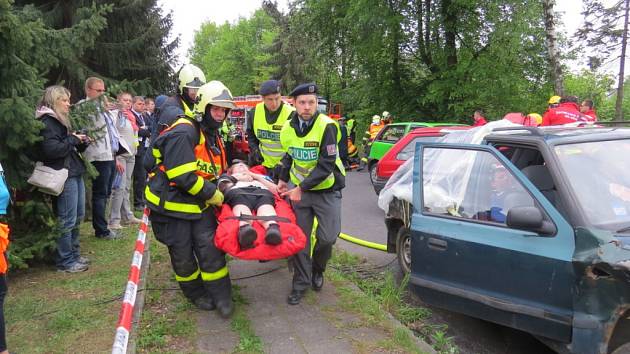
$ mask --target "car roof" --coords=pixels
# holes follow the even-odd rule
[[[444,125],[446,126],[434,127],[423,127],[417,128],[409,132],[409,135],[425,135],[443,133],[456,130],[467,130],[473,128],[470,126],[454,126]]]
[[[515,138],[520,141],[533,140],[538,140],[550,145],[555,145],[572,143],[587,142],[622,139],[630,139],[630,128],[622,127],[577,127],[555,126],[548,126],[546,127],[521,127],[497,128],[485,138],[489,140],[498,140],[503,141]]]
[[[427,127],[449,126],[462,125],[457,123],[441,122],[421,122],[411,121],[409,122],[397,122],[386,124],[389,126],[413,125],[423,125]]]

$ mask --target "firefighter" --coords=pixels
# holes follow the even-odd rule
[[[384,111],[382,114],[381,119],[384,125],[386,125],[392,123],[393,123],[393,117],[388,111]]]
[[[269,80],[262,83],[259,92],[263,99],[263,102],[256,105],[255,110],[248,112],[247,129],[248,144],[250,149],[249,162],[250,166],[262,164],[267,169],[267,175],[277,182],[279,169],[275,168],[285,154],[280,143],[280,131],[290,115],[295,109],[289,105],[284,103],[281,98],[281,83],[276,80]]]
[[[367,166],[370,150],[372,143],[380,131],[385,125],[385,124],[381,116],[375,114],[372,118],[372,122],[366,131],[363,138],[363,156],[360,160],[360,164],[356,171],[361,171]],[[390,114],[386,110],[384,113]]]
[[[216,186],[216,178],[227,170],[224,147],[219,130],[230,109],[235,108],[231,93],[221,82],[211,81],[198,89],[199,102],[194,107],[196,114],[194,119],[184,114],[161,133],[154,143],[152,152],[156,160],[156,167],[152,171],[145,193],[148,207],[152,210],[150,217],[156,239],[168,247],[175,276],[185,296],[199,308],[207,310],[217,309],[221,317],[228,318],[234,312],[231,297],[231,284],[224,254],[214,246],[214,235],[217,225],[214,207],[221,205],[223,196]]]
[[[173,123],[180,115],[187,115],[190,119],[194,117],[193,107],[197,101],[198,91],[201,86],[206,82],[205,74],[196,66],[191,64],[186,64],[178,71],[178,91],[177,95],[169,97],[160,107],[157,118],[158,126],[158,132],[162,131]]]
[[[324,114],[317,112],[317,86],[313,83],[298,85],[290,94],[294,99],[296,110],[282,128],[280,138],[283,149],[288,152],[281,161],[282,166],[278,186],[281,195],[290,198],[296,215],[297,223],[306,235],[311,235],[315,216],[319,222],[316,231],[316,243],[311,255],[310,237],[307,237],[307,246],[291,259],[294,270],[292,286],[292,290],[287,300],[290,305],[298,305],[309,287],[316,291],[321,290],[324,282],[323,273],[332,254],[332,248],[340,232],[341,224],[341,191],[345,185],[345,170],[340,159],[337,146],[341,138],[339,129],[333,120]]]
[[[356,122],[354,118],[349,116],[348,116],[346,120],[346,125],[348,133],[348,137],[352,144],[353,145],[355,144],[356,134]]]

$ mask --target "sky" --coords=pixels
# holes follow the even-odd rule
[[[165,12],[173,11],[174,21],[172,35],[180,34],[180,45],[178,52],[180,64],[186,61],[187,52],[192,45],[195,30],[199,29],[202,23],[210,21],[220,24],[227,22],[233,23],[240,17],[250,17],[256,9],[260,8],[263,0],[159,0],[159,4]],[[563,22],[558,30],[564,32],[571,37],[583,21],[580,13],[582,9],[582,0],[556,0],[555,10],[561,14],[560,20]],[[276,0],[280,10],[286,13],[288,9],[287,0]],[[604,0],[605,4],[613,0]]]

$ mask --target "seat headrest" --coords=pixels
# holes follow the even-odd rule
[[[550,190],[554,188],[554,183],[552,178],[549,172],[547,167],[543,165],[532,165],[526,167],[522,169],[523,174],[541,191]]]

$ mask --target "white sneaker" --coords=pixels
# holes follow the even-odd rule
[[[123,226],[119,223],[113,223],[108,225],[108,229],[115,230],[122,230],[123,228]]]

